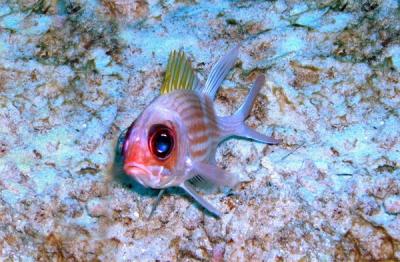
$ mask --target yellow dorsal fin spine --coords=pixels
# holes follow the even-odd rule
[[[165,78],[163,84],[161,88],[161,94],[165,94],[175,90],[192,90],[196,88],[198,84],[198,80],[193,69],[192,69],[190,61],[187,58],[183,51],[178,52],[174,51],[170,53],[170,54],[166,69]]]

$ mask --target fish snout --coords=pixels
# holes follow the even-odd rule
[[[126,163],[123,168],[126,174],[136,177],[147,176],[151,176],[152,174],[150,170],[143,165],[142,165],[135,163]]]

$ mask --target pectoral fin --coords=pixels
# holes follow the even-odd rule
[[[193,164],[193,170],[197,173],[204,179],[211,182],[216,185],[219,186],[226,186],[231,187],[235,186],[237,182],[237,177],[232,174],[229,173],[214,165],[209,164],[201,162],[197,162]]]
[[[217,217],[221,217],[222,213],[218,210],[203,198],[198,194],[188,182],[184,182],[179,186],[183,189],[194,199],[202,206]]]

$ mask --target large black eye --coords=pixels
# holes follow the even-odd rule
[[[149,147],[151,152],[156,156],[161,159],[166,159],[170,154],[174,146],[174,134],[172,130],[168,127],[164,125],[155,125],[150,128],[149,133]]]

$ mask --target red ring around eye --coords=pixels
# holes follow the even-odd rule
[[[149,148],[153,155],[154,155],[161,160],[163,160],[167,159],[170,155],[174,147],[175,138],[174,135],[173,131],[168,127],[164,125],[158,124],[159,125],[154,125],[150,128],[149,133]]]

